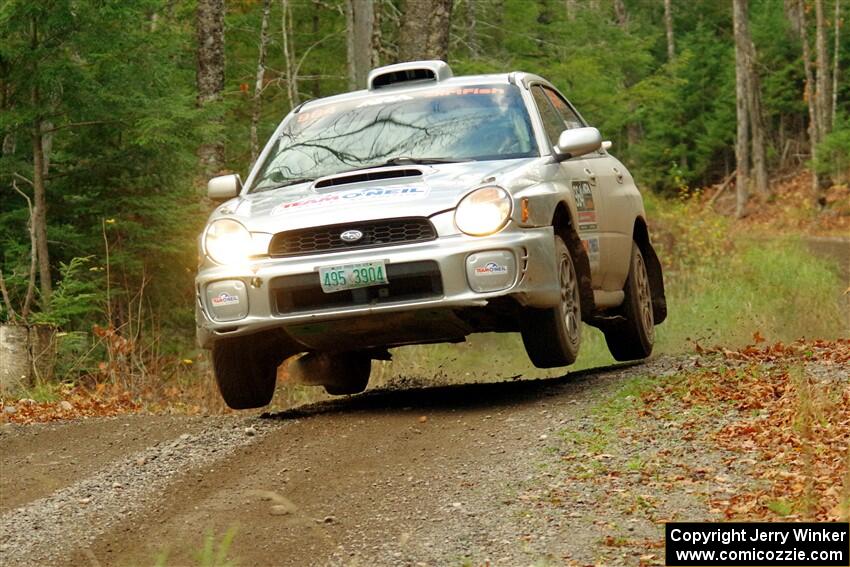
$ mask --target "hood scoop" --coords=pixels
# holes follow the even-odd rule
[[[415,177],[422,177],[423,173],[422,170],[414,168],[406,168],[402,169],[395,168],[391,169],[384,169],[366,170],[344,174],[324,177],[316,180],[313,187],[316,191],[323,189],[327,191],[332,190],[339,186],[370,181]]]

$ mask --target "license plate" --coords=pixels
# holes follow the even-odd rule
[[[388,283],[384,261],[377,261],[345,265],[323,267],[319,268],[320,283],[323,291],[327,293],[379,285],[384,285]]]

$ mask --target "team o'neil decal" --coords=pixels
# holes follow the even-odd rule
[[[474,272],[476,276],[484,276],[499,275],[504,274],[508,272],[507,266],[501,265],[494,262],[489,262],[483,266],[479,266],[475,268]]]
[[[340,192],[336,192],[324,195],[320,195],[282,203],[278,205],[272,210],[271,215],[277,215],[282,214],[291,210],[297,210],[339,204],[346,204],[371,203],[381,201],[407,201],[426,198],[430,190],[427,186],[407,186],[405,187],[392,187],[386,188],[378,187]]]
[[[211,298],[212,305],[215,307],[220,307],[232,305],[238,305],[240,301],[238,296],[232,295],[225,292],[221,292],[220,294]]]

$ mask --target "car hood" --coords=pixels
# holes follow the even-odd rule
[[[222,217],[236,218],[252,232],[273,233],[307,227],[386,218],[413,217],[427,217],[456,207],[460,199],[471,189],[484,183],[498,184],[509,190],[515,190],[533,182],[525,173],[538,158],[468,162],[433,165],[408,165],[361,171],[357,173],[378,172],[383,175],[398,171],[420,170],[422,175],[363,181],[319,188],[312,181],[275,190],[241,196],[222,205],[213,213],[211,220]]]

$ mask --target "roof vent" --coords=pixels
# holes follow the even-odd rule
[[[401,63],[373,69],[368,75],[367,86],[369,90],[379,89],[393,85],[417,82],[432,81],[438,82],[451,78],[453,74],[451,69],[445,61],[435,60],[419,61]]]

